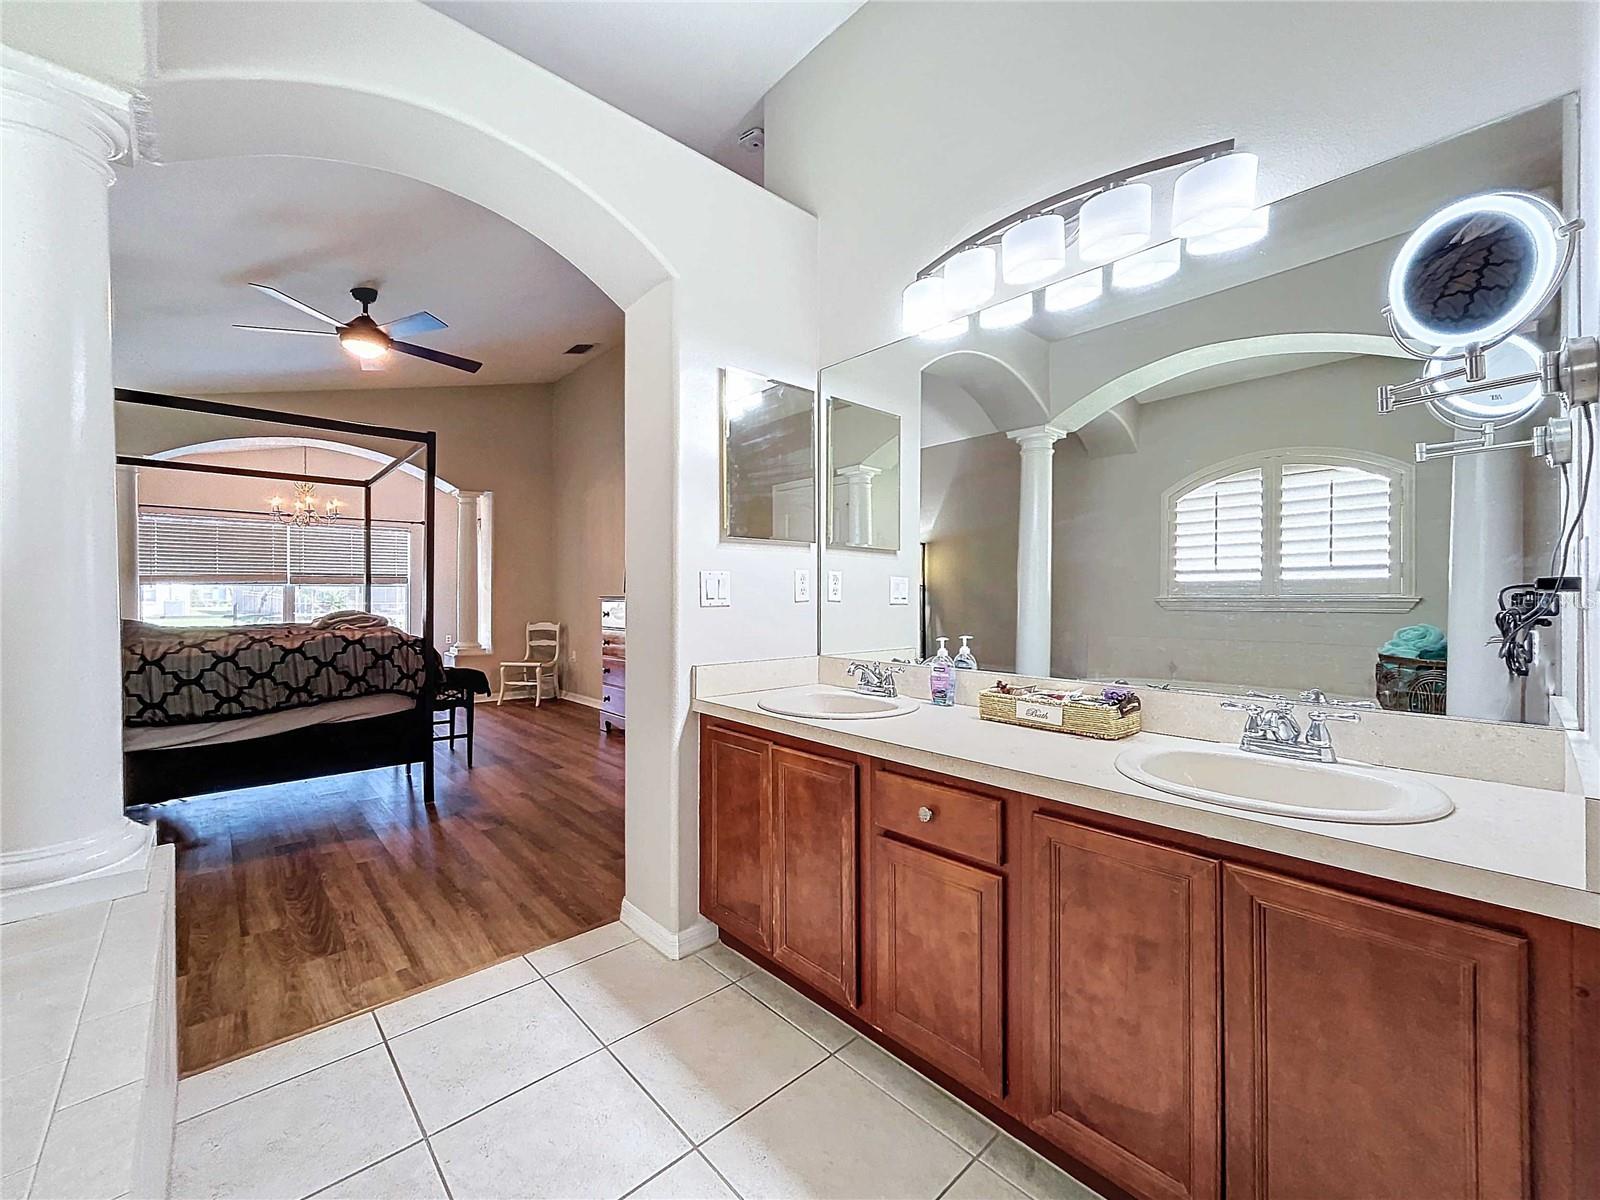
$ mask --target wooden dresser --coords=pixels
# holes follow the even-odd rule
[[[607,733],[625,731],[626,713],[626,610],[623,596],[600,597],[601,708],[600,721],[602,730]]]

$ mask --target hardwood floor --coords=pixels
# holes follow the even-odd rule
[[[162,840],[176,843],[180,1070],[191,1073],[616,919],[623,893],[623,741],[601,735],[594,710],[564,702],[479,705],[474,768],[466,770],[464,742],[454,752],[437,745],[437,805],[431,815],[422,803],[420,768],[412,782],[397,768],[221,794],[145,810],[159,819]]]

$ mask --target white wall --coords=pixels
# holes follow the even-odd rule
[[[1579,35],[1585,4],[1207,3],[969,3],[868,3],[792,71],[765,100],[765,184],[819,217],[823,362],[837,361],[897,337],[899,293],[921,266],[964,236],[1036,198],[1141,160],[1229,136],[1261,156],[1263,197],[1276,199],[1576,88],[1595,52]],[[1453,72],[1444,63],[1471,63]]]

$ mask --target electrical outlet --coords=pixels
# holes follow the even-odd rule
[[[907,605],[909,601],[909,578],[902,576],[891,576],[889,580],[889,605]]]
[[[830,569],[827,573],[827,601],[834,603],[842,602],[842,572]]]
[[[811,574],[809,568],[799,568],[794,571],[793,592],[794,603],[809,603],[811,599]]]

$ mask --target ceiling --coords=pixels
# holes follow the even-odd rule
[[[762,97],[800,60],[858,9],[863,0],[777,0],[755,3],[720,0],[639,0],[627,3],[580,0],[545,0],[539,3],[505,3],[500,0],[427,0],[430,6],[745,177],[761,182],[761,154],[737,146],[737,135],[759,122]]]
[[[622,340],[623,320],[620,310],[579,270],[526,231],[462,198],[409,178],[346,164],[300,158],[254,158],[121,167],[111,197],[114,368],[117,386],[183,393],[430,387],[554,381]],[[360,312],[348,289],[369,282],[381,292],[372,314],[380,323],[425,308],[450,327],[411,339],[422,345],[480,360],[485,367],[473,375],[421,360],[392,354],[383,370],[365,372],[331,339],[249,333],[230,328],[234,323],[317,329],[318,322],[246,286],[265,282],[341,320]],[[568,356],[562,351],[580,341],[598,344],[588,357]]]

